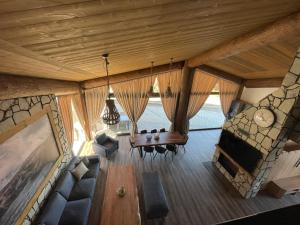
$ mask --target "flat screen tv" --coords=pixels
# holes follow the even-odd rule
[[[243,168],[250,173],[252,173],[255,169],[259,161],[262,157],[262,153],[258,150],[241,139],[237,137],[229,131],[223,130],[220,137],[219,146],[233,159]]]

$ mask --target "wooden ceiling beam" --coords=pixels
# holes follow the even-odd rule
[[[207,65],[202,65],[197,67],[198,69],[211,75],[221,79],[228,80],[234,82],[238,84],[242,84],[243,83],[243,79],[237,76],[226,72],[215,68]]]
[[[274,78],[258,79],[250,79],[244,80],[244,82],[243,83],[246,88],[264,88],[279,87],[281,86],[283,79],[282,77],[278,78]]]
[[[37,53],[16,45],[4,40],[0,39],[0,55],[1,59],[0,70],[3,73],[23,75],[32,76],[46,76],[49,78],[51,78],[53,74],[57,74],[61,75],[61,78],[67,80],[80,80],[85,79],[88,77],[93,77],[96,75],[80,69],[67,66],[64,64],[53,60],[48,57],[38,54]]]
[[[229,57],[246,51],[264,46],[274,42],[280,41],[300,34],[300,12],[298,12],[293,14],[282,19],[276,21],[266,26],[260,28],[231,40],[231,41],[221,44],[212,49],[211,49],[189,59],[188,64],[189,67],[196,67],[203,64],[214,61]]]
[[[22,76],[9,75],[5,74],[0,74],[0,100],[16,98],[17,97],[23,97],[41,95],[55,94],[56,95],[66,95],[79,93],[80,87],[78,82],[57,80],[51,79],[37,78]]]
[[[150,72],[150,68],[147,68],[139,70],[133,71],[118,74],[110,76],[109,78],[110,84],[112,84],[124,82],[130,80],[151,76]],[[81,87],[85,89],[89,89],[102,86],[107,85],[107,78],[105,77],[101,77],[89,80],[88,80],[81,82]],[[153,74],[156,74],[165,72],[169,71],[171,65],[167,64],[163,64],[165,65],[161,65],[153,67]],[[172,69],[181,69],[185,63],[182,61],[174,63],[173,62]]]

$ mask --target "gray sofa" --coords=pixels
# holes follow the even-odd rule
[[[99,156],[88,156],[89,162],[90,162],[88,166],[89,171],[83,176],[81,180],[77,181],[71,172],[75,167],[77,162],[79,161],[77,157],[74,157],[69,164],[64,172],[58,180],[53,192],[45,203],[43,208],[35,224],[42,225],[86,225],[88,222],[89,215],[95,190],[97,175],[98,177],[100,166],[100,161]]]
[[[108,159],[117,151],[119,147],[119,141],[108,136],[104,133],[103,133],[99,135],[96,135],[94,142],[92,143],[93,147],[93,148],[97,153],[101,154],[105,153],[106,158],[108,158]]]

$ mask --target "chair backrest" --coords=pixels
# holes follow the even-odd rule
[[[147,130],[141,130],[140,133],[142,134],[147,133]]]
[[[166,132],[166,129],[165,128],[161,128],[160,131],[161,132]]]
[[[151,133],[157,133],[157,129],[153,129],[152,131],[151,129]]]
[[[106,141],[107,137],[105,133],[103,133],[99,135],[96,135],[95,139],[97,143],[101,145],[102,144]]]

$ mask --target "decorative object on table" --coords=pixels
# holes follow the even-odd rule
[[[153,66],[154,62],[152,60],[151,65],[151,72],[150,70],[151,78],[151,85],[149,91],[147,93],[148,98],[149,97],[153,97],[154,95],[154,88],[152,79],[153,73]]]
[[[103,134],[97,135],[96,136],[94,141],[92,144],[95,151],[100,153],[105,152],[105,156],[108,158],[110,158],[114,152],[115,152],[118,150],[119,144],[118,140],[115,139],[106,135],[104,132]]]
[[[154,136],[154,140],[159,140],[160,136],[160,134],[159,133],[155,133]]]
[[[270,110],[266,108],[260,108],[262,109],[258,109],[254,114],[254,118],[253,118],[256,124],[261,127],[265,128],[269,127],[274,124],[275,118],[274,113]]]
[[[149,141],[151,141],[152,137],[152,135],[151,134],[147,134],[146,136],[146,140]]]
[[[102,56],[105,63],[106,74],[107,78],[108,100],[107,98],[106,102],[106,106],[102,119],[103,119],[103,123],[109,125],[114,125],[120,122],[120,115],[114,103],[114,99],[110,99],[109,87],[110,89],[109,83],[108,64],[109,64],[108,59],[108,54],[103,54]]]
[[[165,92],[165,96],[168,98],[173,96],[173,95],[170,84],[170,77],[169,75],[169,80],[167,88]],[[170,61],[169,72],[171,75],[171,71],[173,62],[173,58],[170,58]]]
[[[30,119],[21,122],[16,126],[7,132],[0,134],[0,162],[1,166],[0,181],[1,186],[0,199],[1,204],[0,217],[0,224],[10,225],[21,224],[24,219],[31,208],[36,201],[55,171],[62,160],[63,156],[62,148],[52,114],[50,107],[45,107],[42,111],[32,115]]]
[[[126,190],[124,186],[122,186],[118,188],[117,191],[117,195],[122,198],[123,197],[126,195]]]

